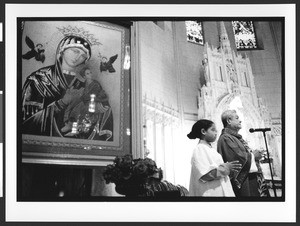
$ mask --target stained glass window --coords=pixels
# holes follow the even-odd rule
[[[190,42],[196,43],[202,45],[204,45],[204,39],[203,34],[202,23],[197,21],[185,21],[186,28],[187,34],[187,40]]]
[[[252,21],[232,21],[233,29],[235,38],[235,42],[237,49],[238,50],[253,49],[257,49],[257,42],[255,33],[254,26]]]

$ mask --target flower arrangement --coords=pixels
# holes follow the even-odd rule
[[[147,192],[150,188],[150,183],[154,181],[160,182],[162,178],[162,172],[161,168],[157,168],[156,162],[149,158],[140,159],[142,158],[137,159],[133,159],[131,155],[126,155],[121,157],[117,156],[114,160],[113,164],[107,165],[103,173],[103,177],[107,184],[112,183],[116,183],[116,191],[121,194],[130,192],[135,194]],[[125,186],[130,187],[130,191],[121,191],[120,188]]]
[[[141,159],[142,158],[137,159],[133,159],[131,155],[126,155],[122,157],[118,156],[114,159],[113,164],[107,165],[103,173],[103,176],[107,184],[112,183],[118,184],[119,183],[123,183],[130,180],[139,183],[143,182],[147,179],[152,178],[156,178],[161,180],[162,176],[162,170],[159,168],[157,168],[155,161],[149,158]]]
[[[107,165],[103,173],[103,177],[107,184],[111,183],[115,183],[116,186],[115,189],[118,193],[128,196],[154,196],[158,197],[167,196],[173,195],[175,197],[184,196],[188,196],[188,190],[182,186],[178,185],[176,186],[169,182],[164,180],[162,182],[162,172],[161,168],[157,168],[156,162],[149,158],[140,159],[133,159],[131,155],[126,155],[122,157],[118,156],[114,159],[113,164]]]

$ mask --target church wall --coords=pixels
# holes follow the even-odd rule
[[[148,21],[146,22],[140,22],[141,58],[141,70],[143,95],[147,95],[147,98],[154,99],[159,102],[163,101],[165,105],[174,108],[179,111],[180,105],[182,105],[182,110],[184,114],[183,118],[188,119],[197,120],[197,98],[199,85],[199,76],[203,71],[202,67],[203,51],[204,47],[187,41],[186,38],[185,22],[179,22],[175,23],[175,28],[171,26],[172,22],[164,22],[165,25],[163,29],[152,22]],[[174,46],[175,41],[177,44],[177,50]],[[172,34],[176,34],[174,38]],[[179,79],[177,82],[177,75]]]
[[[219,40],[220,41],[219,37],[220,33],[220,26],[219,22],[214,21],[205,21],[203,22],[204,34],[204,39],[210,46],[214,46],[216,48],[220,46]],[[225,21],[224,24],[226,28],[227,33],[229,38],[230,44],[233,50],[237,50],[236,49],[234,41],[233,29],[232,28],[231,21]]]
[[[173,36],[172,36],[170,23],[166,22],[165,26],[161,27],[150,21],[146,21],[139,24],[140,34],[139,32],[141,45],[140,46],[140,69],[142,80],[142,88],[143,96],[147,96],[148,99],[157,101],[162,104],[163,103],[167,106],[178,109],[177,100],[177,82],[174,52]]]
[[[158,26],[152,22],[148,21],[139,23],[140,57],[140,69],[142,81],[142,95],[148,99],[156,101],[157,105],[164,103],[164,107],[179,112],[179,119],[185,119],[182,127],[178,124],[172,126],[164,125],[161,127],[157,122],[158,118],[156,116],[152,129],[147,126],[148,132],[152,134],[153,139],[147,138],[147,147],[150,151],[150,155],[163,170],[165,179],[176,184],[180,184],[188,188],[189,179],[188,175],[190,170],[190,154],[194,146],[184,134],[188,133],[192,125],[197,119],[197,100],[199,81],[199,76],[203,54],[203,46],[186,42],[186,37],[185,22],[166,22],[162,25]],[[173,147],[169,150],[166,144],[168,139],[174,139]],[[175,177],[174,179],[168,170],[173,167]],[[171,129],[171,133],[167,134],[167,129]],[[182,154],[182,150],[185,150],[185,155]],[[192,146],[187,148],[187,143]],[[182,143],[186,146],[181,147]]]
[[[260,98],[261,96],[268,107],[271,114],[272,118],[281,118],[281,82],[282,76],[281,68],[282,42],[281,44],[282,36],[281,30],[282,28],[280,22],[255,22],[256,33],[258,34],[259,47],[263,49],[258,50],[244,51],[239,51],[242,55],[246,54],[249,58],[251,63],[257,94]],[[219,23],[217,22],[203,21],[204,39],[210,46],[219,47]],[[232,49],[236,51],[232,26],[230,21],[225,21],[225,25]],[[194,59],[188,58],[192,61],[188,64],[194,64],[196,60],[201,63],[203,51],[201,51],[199,58]],[[190,105],[185,107],[189,109]],[[204,70],[201,67],[200,70]],[[192,93],[191,89],[189,92]],[[204,72],[200,72],[200,74]]]
[[[260,34],[258,37],[263,49],[261,50],[243,51],[250,59],[257,94],[260,97],[262,97],[271,114],[271,118],[281,118],[281,94],[282,96],[281,87],[281,81],[282,77],[281,66],[281,33],[281,28],[280,23],[276,22],[255,22],[256,28],[256,32]]]
[[[187,41],[185,23],[180,21],[176,22],[174,28],[171,21],[166,21],[156,24],[151,21],[140,22],[141,58],[141,70],[143,95],[147,95],[147,98],[158,101],[180,112],[182,106],[183,118],[187,120],[197,120],[197,100],[198,90],[203,72],[202,63],[204,47]],[[281,118],[281,70],[279,62],[281,61],[281,30],[280,23],[276,22],[255,22],[255,26],[261,50],[243,51],[238,52],[249,57],[251,63],[257,95],[263,98],[273,118]],[[212,46],[219,47],[219,22],[211,21],[203,21],[203,27],[205,42]],[[230,21],[226,21],[225,25],[232,49],[236,50],[232,26]],[[175,43],[178,43],[175,49]],[[177,82],[177,75],[179,79]]]
[[[184,139],[185,149],[192,150],[194,147],[187,147],[187,143],[191,144],[193,143],[181,134],[187,134],[194,122],[198,120],[198,93],[201,86],[201,77],[204,73],[202,63],[204,50],[204,46],[188,42],[186,39],[186,30],[184,21],[173,23],[175,22],[166,21],[156,24],[151,21],[139,22],[140,62],[140,75],[142,79],[142,95],[148,99],[152,100],[176,111],[182,116],[183,124],[180,133],[180,139]],[[280,38],[281,32],[277,27],[279,25],[274,22],[271,28],[269,22],[259,22],[258,32],[260,33],[259,39],[263,46],[263,50],[239,51],[240,54],[246,54],[249,58],[251,63],[257,95],[263,98],[271,113],[273,118],[280,118],[281,96],[281,72],[279,64],[281,53]],[[203,24],[205,42],[216,48],[219,47],[219,22],[204,21]],[[230,21],[226,21],[225,25],[232,49],[236,51],[232,26]],[[174,165],[186,165],[189,171],[189,164],[188,160],[180,159],[180,163],[176,161],[176,156],[182,156],[181,150],[177,152],[173,150],[175,155]],[[175,171],[178,182],[185,186],[189,185],[187,181],[188,170],[181,179]],[[158,163],[160,163],[157,152],[156,155]]]
[[[214,21],[204,21],[203,24],[204,37],[204,41],[209,43],[212,46],[218,47],[219,45],[219,33],[218,28],[219,30],[218,22]]]
[[[198,90],[200,83],[199,76],[202,70],[202,64],[201,64],[203,57],[203,46],[193,43],[187,41],[186,33],[185,22],[178,22],[176,25],[176,34],[178,42],[178,53],[180,73],[180,82],[182,90],[182,98],[181,98],[183,109],[184,115],[184,119],[189,120],[197,120],[197,100]]]

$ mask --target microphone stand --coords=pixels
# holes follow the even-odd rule
[[[273,177],[272,169],[270,160],[269,155],[268,147],[265,133],[267,131],[261,131],[263,132],[266,148],[268,161],[270,170],[271,177],[274,193],[275,197],[277,197],[275,185]]]

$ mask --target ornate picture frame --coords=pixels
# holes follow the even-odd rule
[[[44,18],[18,18],[18,126],[18,150],[22,150],[22,163],[39,163],[73,165],[105,165],[113,160],[115,155],[122,155],[131,152],[131,99],[130,54],[130,27],[121,25],[117,23],[81,20],[70,18],[66,19]],[[63,51],[75,46],[85,51],[88,59],[78,67],[72,76],[76,78],[69,83],[74,85],[78,78],[82,85],[77,103],[81,102],[82,106],[79,111],[71,110],[66,114],[67,110],[64,104],[64,95],[71,86],[61,88],[62,78],[65,74],[60,62],[65,55]],[[81,71],[87,68],[91,71],[93,81],[96,80],[99,88],[92,93],[98,92],[101,97],[96,104],[96,111],[102,109],[94,121],[86,123],[86,113],[91,114],[86,110],[90,100],[81,98],[86,91],[88,96],[87,81]],[[55,116],[57,109],[61,111],[63,105],[63,120],[59,119]],[[53,90],[60,89],[60,94],[56,95]],[[74,37],[83,38],[82,44],[76,39]],[[78,118],[69,120],[71,114]],[[83,47],[87,40],[89,46]],[[74,131],[74,124],[78,129]],[[59,125],[59,121],[65,123]],[[87,128],[88,132],[81,128]]]

